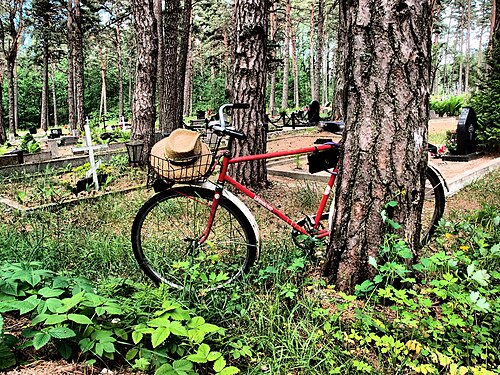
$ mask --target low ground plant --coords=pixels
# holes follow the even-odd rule
[[[322,256],[311,257],[291,241],[288,227],[261,225],[266,239],[259,264],[242,280],[218,291],[203,292],[194,285],[191,290],[176,292],[152,286],[141,274],[133,258],[130,243],[130,225],[139,207],[152,193],[144,189],[125,195],[103,197],[92,202],[85,202],[53,212],[44,210],[28,215],[3,212],[0,218],[1,303],[4,317],[27,318],[27,323],[15,346],[5,326],[0,337],[0,356],[21,361],[36,347],[37,359],[58,353],[99,365],[112,363],[160,373],[216,373],[275,374],[487,374],[500,373],[497,355],[499,348],[500,211],[498,202],[500,173],[496,172],[468,187],[460,196],[460,207],[468,196],[473,210],[449,213],[441,223],[436,237],[414,265],[407,261],[411,255],[403,239],[388,234],[379,258],[370,259],[370,266],[379,269],[376,277],[357,286],[353,296],[340,292],[320,278]],[[298,198],[295,189],[282,189],[283,202],[308,212],[308,202]],[[297,190],[314,194],[314,186],[300,185]],[[325,250],[320,245],[317,254]]]

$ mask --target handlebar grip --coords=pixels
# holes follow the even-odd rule
[[[232,106],[233,109],[247,109],[251,106],[247,103],[233,103]]]

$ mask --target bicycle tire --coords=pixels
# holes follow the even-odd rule
[[[231,194],[226,193],[220,197],[219,204],[209,236],[202,245],[197,242],[206,226],[214,194],[214,190],[199,186],[176,186],[158,193],[144,203],[134,219],[131,236],[134,255],[142,271],[156,284],[164,283],[173,288],[180,289],[191,287],[206,291],[217,289],[233,281],[248,271],[258,258],[259,246],[259,237],[247,215],[233,200]]]
[[[420,241],[422,246],[426,244],[433,235],[438,224],[444,213],[445,207],[445,195],[444,184],[442,180],[434,170],[430,167],[428,167],[426,173],[426,180],[424,198],[421,217],[421,232]],[[333,216],[335,212],[335,200],[332,199],[328,216],[328,228],[331,230],[333,226]]]
[[[422,226],[421,229],[421,245],[425,245],[433,235],[438,224],[444,213],[445,207],[445,194],[443,182],[435,171],[430,167],[428,167],[426,173],[426,179],[424,200],[422,210],[421,222]]]

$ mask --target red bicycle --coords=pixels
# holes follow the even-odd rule
[[[206,290],[216,289],[233,281],[248,271],[253,264],[258,260],[261,246],[259,230],[255,217],[242,201],[224,187],[229,184],[291,226],[293,239],[301,247],[306,239],[311,243],[329,237],[332,214],[335,210],[333,198],[328,212],[326,207],[335,183],[340,144],[334,142],[298,149],[254,155],[232,157],[232,146],[235,139],[244,140],[246,135],[225,125],[224,112],[229,109],[248,108],[246,104],[225,104],[219,110],[219,121],[209,123],[204,141],[212,146],[199,145],[196,137],[189,139],[191,146],[175,153],[168,147],[175,148],[165,139],[165,148],[172,152],[167,155],[155,155],[155,145],[151,153],[150,166],[155,176],[151,184],[156,192],[138,211],[132,226],[132,243],[134,255],[140,267],[156,284],[165,283],[171,287],[181,289],[193,284],[200,285]],[[322,170],[328,171],[330,176],[315,213],[300,220],[295,221],[263,198],[243,185],[228,174],[229,165],[248,161],[274,158],[309,153],[309,162],[312,173]],[[422,221],[422,241],[427,241],[444,212],[445,199],[444,182],[438,171],[429,166],[427,171],[426,190]],[[220,151],[223,142],[227,142],[224,150]],[[193,156],[188,152],[194,150],[198,151]]]

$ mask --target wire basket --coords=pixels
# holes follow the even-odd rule
[[[184,182],[203,182],[210,176],[216,163],[219,150],[222,146],[224,142],[223,137],[209,131],[202,133],[201,142],[207,147],[203,147],[204,152],[195,158],[180,159],[176,160],[171,160],[150,154],[148,168],[148,186],[153,186],[157,180],[162,180],[169,183]]]

